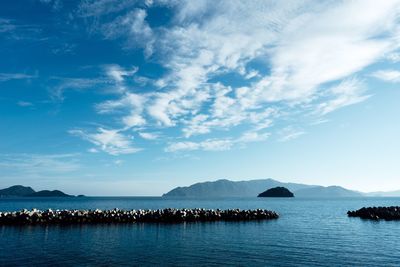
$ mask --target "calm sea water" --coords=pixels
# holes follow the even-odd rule
[[[238,208],[245,209],[264,208],[277,211],[281,216],[278,220],[254,222],[216,222],[173,224],[72,225],[68,226],[0,226],[0,266],[33,266],[37,265],[60,266],[100,266],[119,265],[144,266],[148,265],[169,266],[219,266],[223,265],[238,266],[400,266],[400,222],[366,221],[356,218],[347,218],[346,211],[367,206],[377,206],[400,205],[400,198],[373,198],[336,200],[324,199],[248,199],[174,200],[158,198],[119,198],[25,199],[0,199],[0,211],[7,211],[36,208],[41,209],[110,209],[114,208],[127,209],[192,208],[200,207],[217,209]]]

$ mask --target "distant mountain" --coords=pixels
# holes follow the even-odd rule
[[[25,196],[28,197],[74,197],[71,195],[66,194],[61,191],[57,190],[49,191],[51,190],[44,190],[36,192],[35,192],[31,194]]]
[[[288,188],[282,187],[276,187],[267,190],[259,194],[258,197],[294,197],[294,194],[287,189]]]
[[[295,192],[296,197],[310,197],[327,198],[338,197],[336,198],[345,197],[360,197],[365,196],[361,193],[356,191],[349,190],[339,186],[330,186],[326,187],[320,186],[316,186],[314,187],[301,189],[296,191]]]
[[[271,179],[266,179],[243,181],[232,181],[224,179],[211,182],[207,182],[197,183],[187,187],[178,187],[174,189],[163,195],[163,197],[192,197],[196,198],[225,197],[255,197],[263,190],[271,188],[280,186],[288,188],[291,192],[298,190],[312,187],[314,186],[309,185],[293,183],[285,183],[281,182]]]
[[[36,192],[30,187],[26,187],[21,185],[15,185],[4,189],[2,189],[0,191],[0,197],[18,197],[28,195]]]
[[[331,197],[362,197],[364,194],[337,186],[331,186],[327,187],[293,183],[286,183],[271,179],[267,179],[243,181],[232,181],[223,179],[217,181],[197,183],[186,187],[178,187],[164,194],[163,197],[173,197],[180,198],[178,197],[191,198],[210,198],[233,197],[256,197],[263,190],[264,190],[276,187],[284,187],[293,192],[296,197],[322,197],[326,198]]]
[[[57,190],[49,191],[51,190],[45,190],[39,191],[37,192],[30,187],[28,187],[20,185],[16,185],[3,189],[0,190],[0,197],[72,197],[72,195],[70,195],[66,194],[61,191]]]

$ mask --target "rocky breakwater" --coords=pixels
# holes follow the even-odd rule
[[[34,209],[32,210],[24,210],[13,212],[0,212],[0,225],[42,224],[68,224],[113,223],[158,222],[172,223],[206,221],[237,221],[260,220],[276,219],[280,216],[272,211],[260,209],[250,210],[231,209],[227,210],[197,209],[169,209],[147,210],[121,210],[117,209],[109,210],[45,210],[43,211]]]
[[[393,206],[389,207],[364,207],[358,210],[354,211],[348,211],[348,213],[347,213],[349,217],[359,217],[363,219],[378,220],[382,219],[385,220],[400,220],[400,207],[396,206]]]

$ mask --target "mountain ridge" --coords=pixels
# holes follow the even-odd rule
[[[255,197],[262,192],[268,189],[276,187],[285,187],[295,194],[296,198],[298,196],[303,198],[308,197],[360,197],[364,196],[362,193],[344,188],[339,186],[330,186],[326,187],[317,185],[310,185],[297,183],[283,182],[269,178],[266,179],[247,180],[239,181],[233,181],[226,179],[220,179],[213,181],[209,181],[196,183],[189,186],[177,187],[162,195],[162,197],[181,197],[185,198],[190,197],[198,198],[227,197]]]
[[[28,186],[16,185],[14,185],[7,188],[1,189],[0,190],[0,197],[4,198],[5,197],[73,197],[73,195],[69,195],[59,190],[46,190],[36,191],[30,187]]]
[[[20,185],[14,185],[7,188],[1,189],[0,190],[0,197],[10,197],[17,196],[28,195],[36,192],[30,187],[28,187]]]

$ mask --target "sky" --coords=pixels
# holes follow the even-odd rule
[[[0,188],[17,184],[28,185],[36,189],[59,189],[71,194],[100,195],[160,195],[175,187],[219,179],[243,180],[273,178],[281,181],[323,185],[338,185],[361,191],[400,190],[400,1],[306,1],[244,1],[86,0],[79,1],[39,0],[11,1],[0,1]]]

